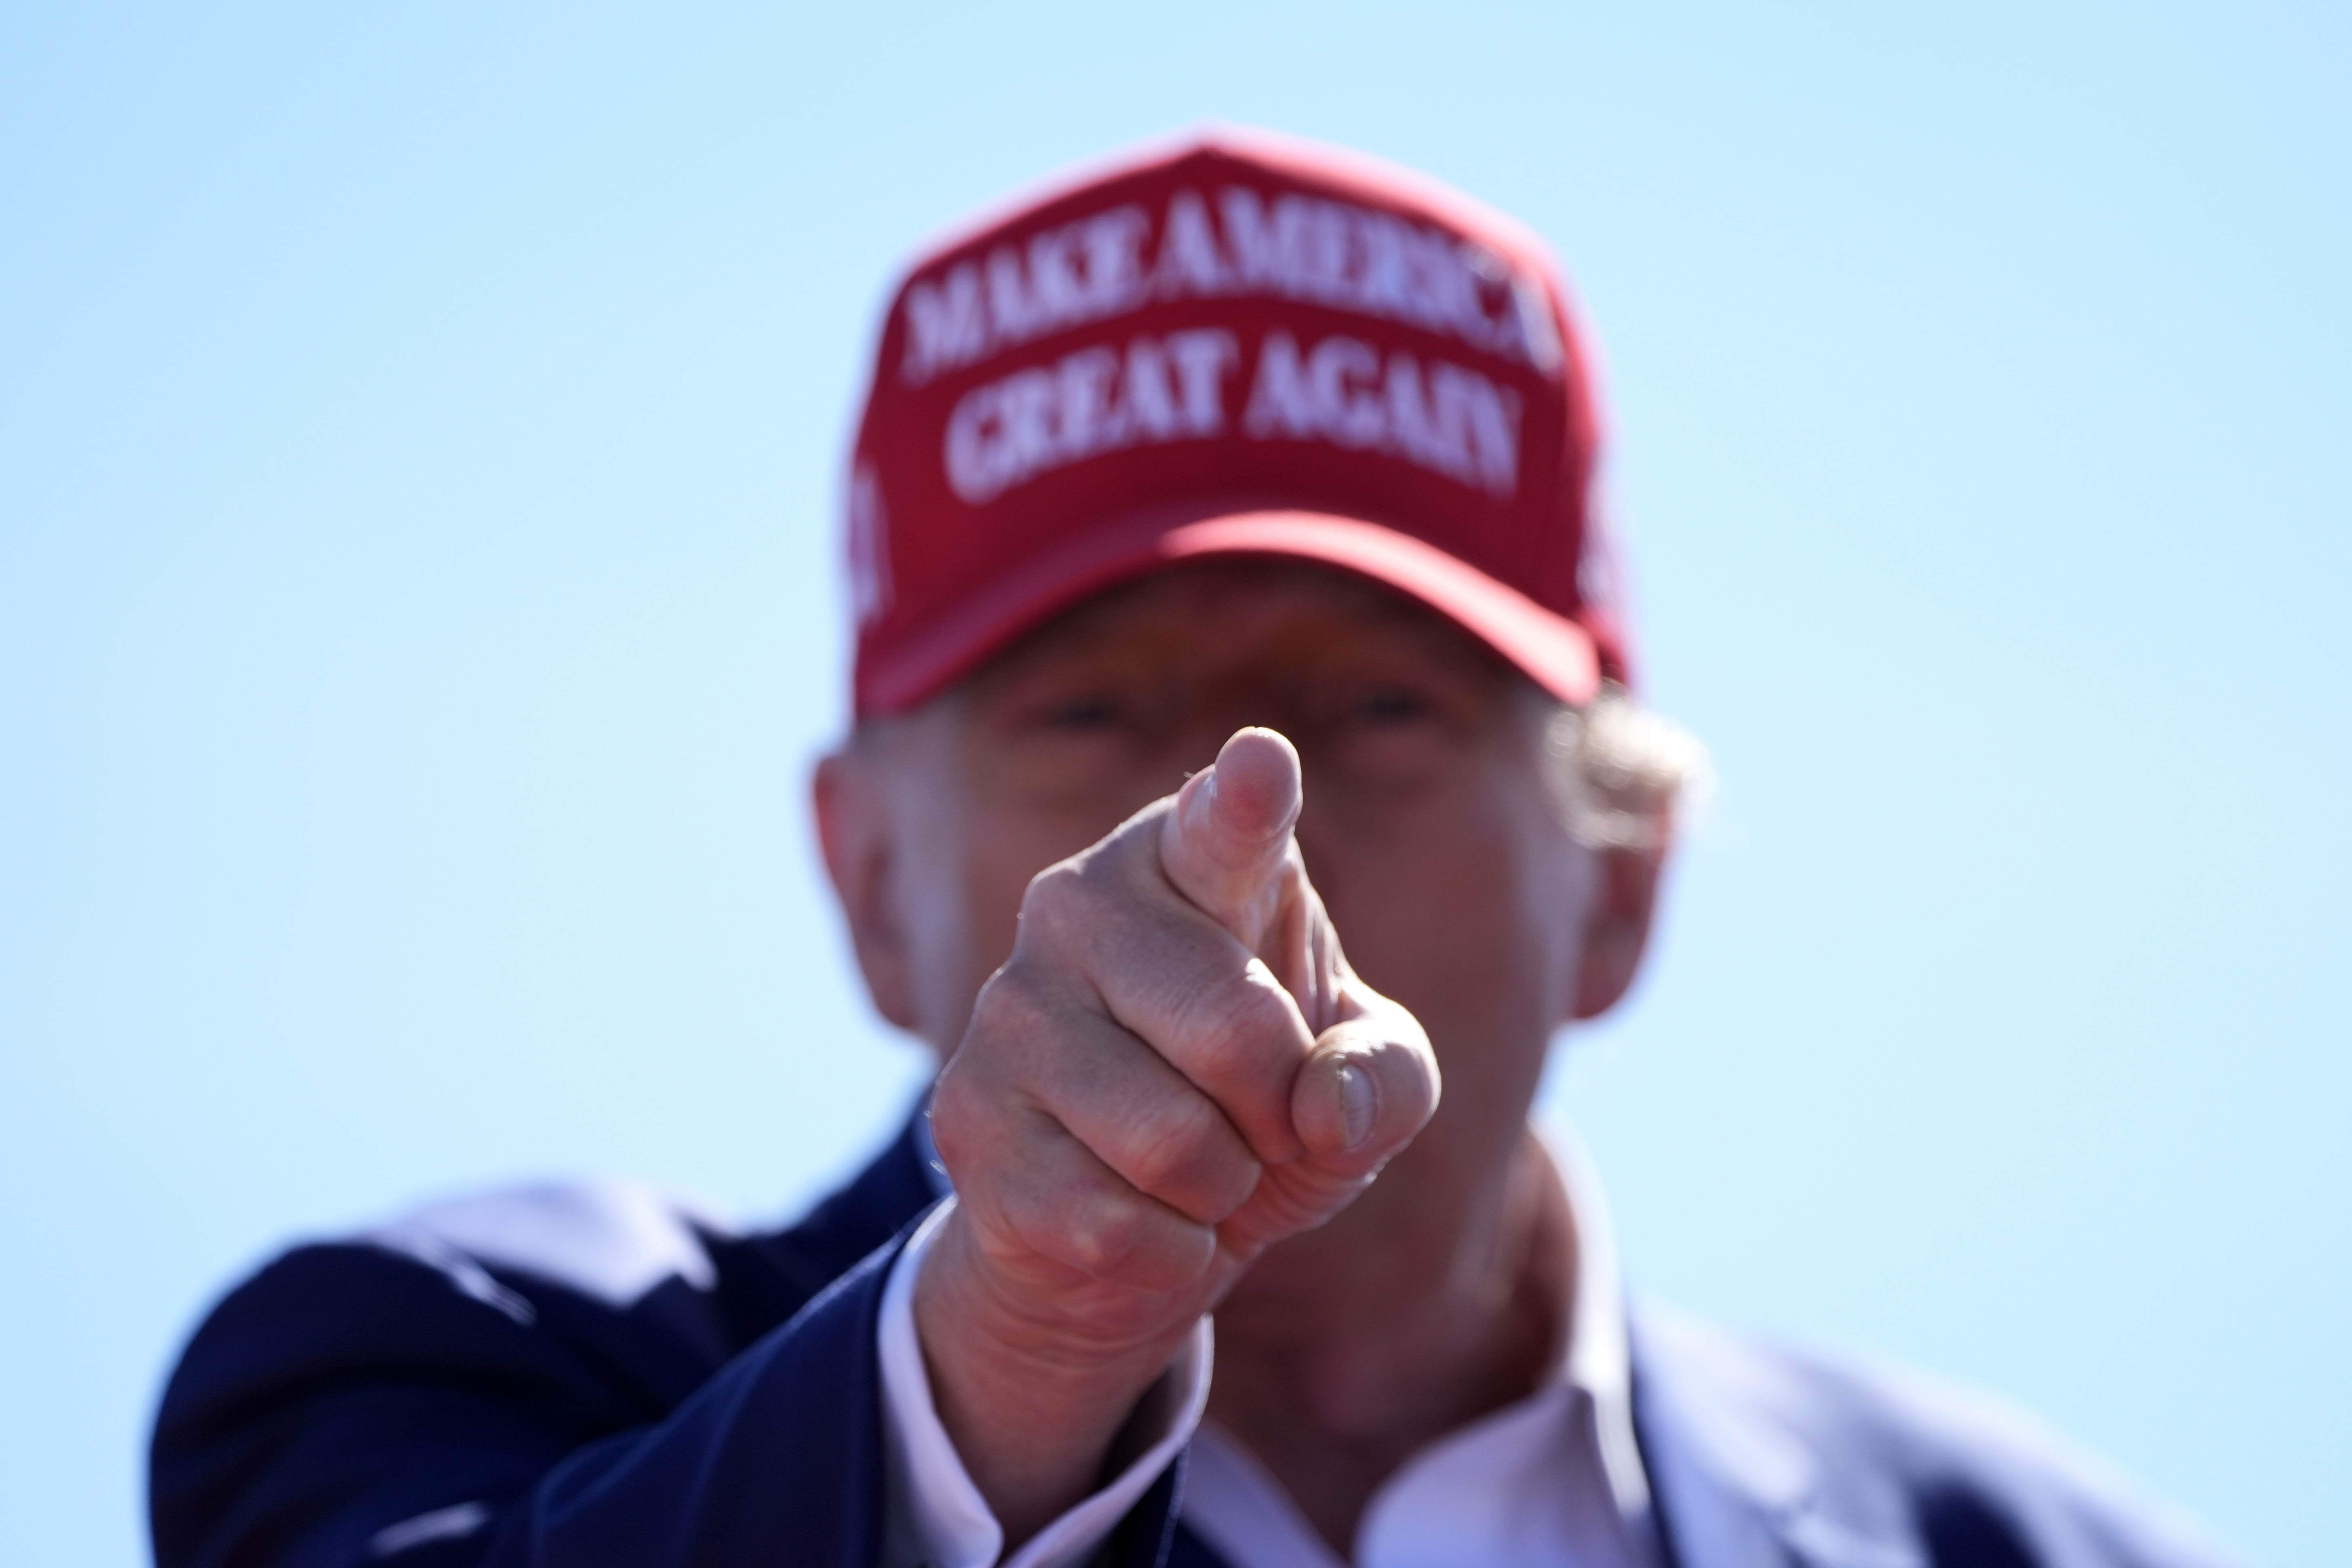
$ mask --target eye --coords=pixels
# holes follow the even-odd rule
[[[1058,699],[1043,705],[1035,719],[1042,728],[1066,733],[1098,732],[1121,726],[1129,718],[1121,704],[1108,694],[1085,694]]]
[[[1357,679],[1333,682],[1307,710],[1318,719],[1299,739],[1309,763],[1308,777],[1342,790],[1386,792],[1421,788],[1443,775],[1461,747],[1465,715],[1463,697],[1449,682],[1401,671],[1367,671]]]
[[[1133,742],[1151,729],[1157,709],[1149,695],[1118,683],[1071,683],[1037,692],[1012,709],[1010,731],[1045,743]]]
[[[1380,736],[1413,731],[1444,719],[1444,700],[1423,684],[1401,679],[1385,679],[1339,686],[1312,702],[1309,710],[1317,713],[1321,726],[1334,732]]]
[[[1433,705],[1425,694],[1406,688],[1380,688],[1365,693],[1357,703],[1358,718],[1377,725],[1395,725],[1425,719],[1433,714]]]

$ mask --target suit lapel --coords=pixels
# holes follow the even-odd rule
[[[1636,1434],[1672,1568],[1927,1568],[1912,1540],[1843,1516],[1815,1451],[1775,1413],[1772,1387],[1746,1347],[1680,1319],[1645,1310],[1633,1322],[1633,1396]]]

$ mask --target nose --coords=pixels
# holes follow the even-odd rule
[[[1296,743],[1298,740],[1295,715],[1289,712],[1270,682],[1255,678],[1222,682],[1214,689],[1199,692],[1185,705],[1177,728],[1178,739],[1174,750],[1185,776],[1210,765],[1231,735],[1245,727],[1259,726],[1280,731]]]

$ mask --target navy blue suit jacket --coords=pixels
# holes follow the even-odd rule
[[[622,1305],[541,1273],[364,1242],[301,1247],[229,1294],[194,1336],[167,1388],[152,1440],[150,1507],[158,1568],[392,1563],[394,1568],[716,1568],[871,1564],[879,1554],[885,1466],[875,1330],[882,1283],[905,1236],[935,1198],[909,1130],[849,1185],[787,1230],[741,1237],[696,1233],[713,1267],[697,1283],[675,1275]],[[1638,1310],[1633,1317],[1634,1420],[1675,1568],[2190,1568],[2221,1561],[2172,1522],[2014,1418],[1906,1381],[1766,1348],[1673,1316]],[[1181,1461],[1125,1520],[1101,1561],[1125,1568],[1224,1568],[1177,1519]]]

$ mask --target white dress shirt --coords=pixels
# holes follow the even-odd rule
[[[912,1311],[913,1286],[953,1197],[929,1216],[892,1267],[877,1324],[888,1465],[885,1563],[891,1568],[1078,1568],[1190,1442],[1181,1518],[1234,1568],[1654,1568],[1658,1562],[1649,1487],[1633,1432],[1628,1337],[1613,1241],[1598,1184],[1573,1138],[1547,1141],[1567,1189],[1580,1243],[1565,1357],[1552,1374],[1528,1396],[1451,1432],[1416,1452],[1377,1489],[1363,1515],[1351,1560],[1332,1551],[1262,1464],[1239,1441],[1202,1417],[1213,1372],[1213,1330],[1205,1319],[1126,1429],[1121,1449],[1132,1453],[1111,1480],[1004,1559],[1003,1531],[947,1436],[933,1403]]]

